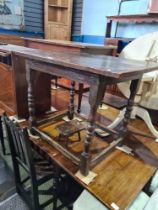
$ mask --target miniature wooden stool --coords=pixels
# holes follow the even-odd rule
[[[67,147],[69,143],[77,142],[81,141],[81,138],[80,131],[84,130],[86,127],[84,122],[81,122],[77,120],[73,120],[69,122],[66,122],[56,127],[59,133],[59,141],[63,140],[64,141],[65,141],[66,145]],[[77,133],[78,135],[78,140],[76,141],[70,141],[68,137],[72,136],[73,134]]]

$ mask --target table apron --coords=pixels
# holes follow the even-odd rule
[[[100,82],[100,80],[105,81],[103,82],[107,85],[116,84],[118,83],[127,81],[141,78],[142,76],[142,74],[135,74],[129,77],[126,76],[122,78],[114,78],[102,75],[98,75],[94,73],[87,72],[80,70],[72,68],[61,66],[44,62],[27,59],[26,62],[27,69],[26,67],[26,69],[39,71],[45,73],[52,75],[63,77],[72,81],[72,80],[75,81],[82,83],[86,83],[90,85],[92,84],[92,85],[96,84],[97,86]]]

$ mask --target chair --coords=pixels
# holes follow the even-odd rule
[[[4,111],[0,109],[0,138],[1,146],[3,154],[4,155],[6,155],[6,149],[4,140],[3,129],[2,115],[4,112]]]
[[[155,137],[158,141],[158,132],[154,127],[150,118],[150,116],[148,112],[148,109],[153,110],[158,110],[158,71],[154,71],[154,72],[144,74],[135,98],[135,105],[133,110],[131,116],[133,119],[137,116],[144,120],[148,127],[151,132]],[[129,59],[142,60],[146,61],[150,60],[156,62],[158,62],[158,32],[154,32],[154,33],[147,34],[136,39],[126,46],[122,52],[121,51],[120,57]],[[127,82],[118,84],[120,90],[126,98],[128,98],[130,93],[129,86],[130,86],[130,82]],[[110,125],[109,124],[109,128],[113,128],[117,126],[123,118],[124,117],[125,109],[123,109],[120,113],[116,120]]]
[[[11,153],[13,164],[15,179],[16,189],[18,193],[24,200],[32,210],[38,210],[42,209],[48,205],[53,202],[53,198],[51,198],[42,204],[40,204],[39,200],[39,196],[40,194],[45,195],[53,195],[53,189],[52,187],[47,190],[42,190],[42,191],[38,189],[41,185],[51,180],[51,181],[53,185],[54,170],[53,166],[48,162],[34,154],[31,148],[31,147],[28,134],[27,129],[22,129],[18,126],[12,121],[4,114],[3,117],[6,126]],[[24,177],[24,174],[27,174],[27,176]],[[37,156],[34,159],[33,156]]]
[[[70,210],[72,209],[72,204],[79,194],[78,191],[74,193],[70,196],[69,191],[73,191],[71,189],[73,182],[60,168],[54,165],[47,160],[41,156],[34,150],[32,148],[30,142],[28,133],[26,128],[22,129],[14,122],[9,119],[5,113],[3,117],[6,126],[11,153],[12,158],[15,177],[15,181],[17,193],[19,194],[32,210],[41,210],[52,203],[53,203],[53,210],[58,210],[62,209],[66,207]],[[41,204],[39,198],[41,195],[48,196],[52,196],[49,199]],[[43,184],[52,185],[52,186],[45,190]],[[28,175],[24,179],[24,172],[22,175],[22,170]],[[61,205],[57,205],[59,200]]]

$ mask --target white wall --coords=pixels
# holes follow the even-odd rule
[[[91,35],[99,35],[101,36],[105,34],[106,16],[109,15],[115,15],[117,14],[118,6],[117,0],[84,0],[83,11],[83,19],[82,30],[82,34]]]
[[[118,0],[84,0],[83,11],[82,33],[82,35],[100,36],[104,36],[105,35],[106,25],[106,16],[111,15],[117,15],[119,2]],[[158,24],[152,24],[154,25],[148,24],[140,24],[136,25],[132,24],[119,24],[119,26],[117,36],[133,38],[151,31],[155,31],[158,30]],[[139,1],[134,1],[124,2],[122,5],[121,10],[121,14],[146,14],[147,12],[148,4],[148,0],[137,0]],[[114,35],[115,23],[113,27],[113,31],[112,35]]]

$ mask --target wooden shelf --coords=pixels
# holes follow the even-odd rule
[[[127,15],[111,16],[107,16],[107,22],[113,21],[118,22],[127,22],[142,23],[151,23],[155,22],[158,23],[158,14],[139,14],[137,15]]]
[[[47,6],[52,7],[62,9],[68,9],[68,7],[66,6],[56,5],[50,4]]]

